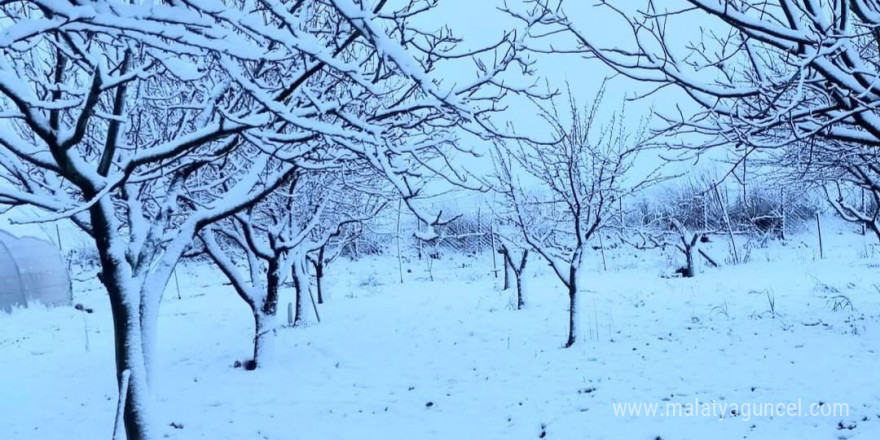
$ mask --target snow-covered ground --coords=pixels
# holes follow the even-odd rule
[[[566,333],[566,292],[536,256],[528,267],[526,309],[511,310],[512,291],[501,292],[492,271],[492,255],[446,255],[432,267],[434,282],[429,281],[425,261],[406,262],[403,285],[399,282],[397,260],[390,256],[336,262],[328,268],[327,303],[319,307],[322,323],[305,328],[279,331],[273,364],[252,373],[232,366],[250,355],[251,323],[247,307],[209,266],[192,265],[179,269],[180,297],[172,280],[161,309],[158,370],[154,382],[161,434],[171,439],[567,439],[878,439],[880,431],[880,256],[846,225],[825,232],[825,259],[817,259],[815,237],[808,233],[749,252],[749,263],[709,268],[697,279],[663,278],[674,269],[662,254],[621,249],[609,251],[606,272],[596,254],[584,279],[579,341],[572,349],[561,349]],[[75,301],[95,309],[91,315],[69,308],[31,308],[0,315],[0,439],[109,439],[117,400],[109,307],[92,273],[83,273],[76,284]],[[803,413],[816,404],[848,404],[848,416],[730,415],[689,417],[616,415],[615,403],[658,404],[662,413],[668,402],[687,404],[697,402],[724,404],[799,404]],[[711,247],[712,256],[724,260],[728,248],[719,238]]]

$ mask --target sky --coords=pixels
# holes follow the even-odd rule
[[[539,82],[561,93],[555,100],[563,109],[567,109],[566,92],[569,87],[579,106],[589,106],[604,82],[605,92],[599,118],[605,122],[616,112],[620,112],[625,107],[626,127],[636,131],[653,112],[671,108],[670,104],[680,105],[685,111],[694,111],[698,107],[680,90],[670,88],[637,100],[630,99],[648,92],[653,87],[617,74],[600,61],[575,54],[532,55]],[[505,6],[504,0],[440,0],[437,8],[423,15],[417,24],[427,29],[443,25],[448,26],[464,40],[463,48],[479,47],[497,40],[507,30],[517,26],[518,22],[499,9]],[[605,47],[633,47],[633,38],[630,29],[621,18],[607,8],[595,6],[596,2],[585,0],[567,1],[566,13],[578,27]],[[536,138],[552,139],[547,127],[537,116],[536,106],[524,100],[519,100],[508,108],[500,117],[514,124],[518,133],[526,133]],[[475,150],[486,154],[483,158],[475,159],[459,154],[458,157],[468,170],[477,175],[491,174],[494,168],[487,154],[492,145],[463,133],[460,140],[473,146]],[[643,154],[635,164],[633,175],[646,175],[664,162],[656,151]],[[452,81],[460,77],[463,81],[473,75],[473,64],[459,64],[441,73],[445,81]],[[664,164],[669,174],[678,174],[693,167],[694,162]],[[569,36],[556,36],[551,41],[555,47],[574,47]],[[680,27],[679,38],[683,43],[700,29]],[[681,5],[680,0],[670,0],[663,5],[673,9]],[[508,1],[507,8],[514,9],[527,6],[517,6],[518,1]],[[717,165],[701,162],[700,167],[711,169]],[[462,198],[460,194],[450,194],[450,198]],[[659,127],[654,118],[649,124]],[[628,2],[612,2],[617,6]]]

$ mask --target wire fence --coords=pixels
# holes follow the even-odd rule
[[[493,225],[486,219],[471,220],[463,218],[447,225],[434,228],[438,238],[430,240],[417,239],[417,234],[425,230],[426,226],[417,224],[414,217],[407,222],[407,226],[396,227],[396,223],[390,226],[380,221],[366,227],[362,233],[346,247],[344,254],[356,258],[365,255],[376,255],[400,252],[403,255],[419,257],[439,253],[481,254],[494,251]]]

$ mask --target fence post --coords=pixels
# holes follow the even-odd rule
[[[477,213],[477,231],[475,231],[479,234],[482,234],[483,230],[482,231],[481,212],[481,207],[478,206]],[[478,253],[482,254],[484,250],[483,249],[483,240],[479,238],[478,239]],[[477,235],[478,238],[481,235]]]
[[[496,279],[498,277],[497,260],[496,253],[497,255],[496,247],[494,229],[494,222],[490,224],[490,236],[492,249],[491,251],[492,255],[493,267],[493,272]]]
[[[781,215],[782,219],[781,220],[781,236],[782,240],[786,240],[786,230],[787,216],[786,207],[785,192],[784,188],[780,188],[780,193]]]
[[[60,227],[58,223],[55,224],[56,231],[57,243],[59,250],[62,254],[64,257],[64,253],[60,231]]]
[[[748,209],[749,203],[748,205],[747,190],[747,157],[749,153],[747,146],[743,150],[743,158],[742,162],[743,166],[742,187],[742,193],[743,207]]]
[[[396,233],[397,237],[397,255],[398,259],[399,273],[400,283],[403,284],[403,278],[401,250],[401,213],[402,205],[401,207],[402,200],[398,200],[397,225]]]
[[[734,260],[734,264],[739,264],[739,260],[736,245],[734,238],[732,227],[728,213],[727,208],[724,202],[721,197],[720,192],[718,189],[718,185],[720,182],[713,184],[714,191],[724,217],[728,231],[729,238]]]
[[[861,195],[861,210],[864,214],[866,207],[865,194],[865,190],[862,186],[860,189]],[[861,224],[861,229],[862,235],[866,235],[867,230],[865,222]]]
[[[417,248],[418,258],[420,261],[422,258],[422,242],[421,238],[416,240],[417,244]],[[421,221],[417,215],[416,217],[417,227],[416,231],[419,232],[421,231]]]
[[[177,272],[177,266],[173,271],[176,287],[177,292],[178,300],[182,299],[179,280]]]

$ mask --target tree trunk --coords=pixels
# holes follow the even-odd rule
[[[274,352],[274,348],[275,322],[276,318],[275,314],[266,314],[261,309],[254,313],[255,330],[254,341],[253,363],[248,369],[255,369],[270,363]]]
[[[123,372],[129,371],[128,386],[123,416],[126,438],[132,440],[146,440],[151,438],[150,432],[151,420],[149,416],[150,400],[150,394],[147,377],[146,365],[141,344],[142,336],[137,319],[129,319],[127,323],[118,326],[114,323],[114,332],[117,343],[117,379],[120,387],[123,383]],[[121,341],[123,347],[119,347]]]
[[[690,276],[695,277],[699,274],[700,270],[699,262],[698,257],[698,245],[694,244],[689,247],[688,252],[688,261]]]
[[[323,297],[322,288],[323,268],[323,264],[319,264],[315,266],[316,274],[316,282],[317,304],[324,304]]]
[[[313,265],[315,270],[316,280],[316,284],[317,304],[323,304],[322,280],[324,272],[324,247],[322,247],[318,250],[316,258],[313,261]]]
[[[142,286],[140,312],[140,336],[142,343],[142,350],[144,359],[147,383],[152,383],[154,371],[154,364],[156,360],[158,339],[158,315],[161,298],[161,292],[149,292],[151,286]],[[166,284],[162,284],[160,288],[163,292]],[[153,295],[159,295],[159,298],[152,298]]]
[[[310,288],[310,282],[306,266],[305,257],[301,258],[294,258],[292,266],[292,275],[294,288],[296,297],[294,302],[295,306],[294,319],[294,326],[304,325],[310,321],[309,316],[304,306],[306,301],[309,300]]]
[[[577,290],[576,281],[572,275],[569,285],[569,329],[568,338],[564,348],[568,348],[573,346],[576,340],[576,335],[577,327],[576,323],[577,319]]]
[[[509,289],[511,285],[511,277],[515,278],[516,296],[516,309],[520,310],[524,305],[522,276],[528,257],[528,250],[524,250],[518,266],[514,261],[509,250],[503,244],[498,252],[503,256],[504,272],[504,285],[503,290]]]
[[[268,262],[266,295],[261,305],[255,301],[253,310],[254,320],[254,343],[253,362],[247,369],[255,369],[271,361],[274,350],[274,343],[273,339],[275,334],[277,309],[281,279],[281,269],[280,258],[276,258]]]
[[[113,215],[102,200],[90,210],[95,240],[101,264],[99,278],[108,294],[110,302],[113,321],[115,357],[117,382],[119,389],[123,386],[123,372],[128,371],[130,376],[128,382],[123,413],[124,426],[127,440],[147,440],[151,438],[150,395],[148,377],[148,365],[145,352],[143,328],[144,324],[140,301],[130,297],[136,293],[129,291],[130,273],[125,268],[125,258],[114,251],[112,241],[116,233],[110,223]]]
[[[510,263],[506,254],[504,254],[504,273],[503,286],[502,290],[508,290],[511,285],[511,278],[510,271],[511,273]]]
[[[686,245],[685,249],[686,263],[686,273],[683,274],[683,276],[688,278],[697,276],[698,270],[698,247],[692,244],[690,245]]]
[[[572,261],[570,264],[567,284],[569,297],[569,331],[568,338],[564,348],[568,348],[575,344],[577,331],[578,291],[578,269],[582,263],[583,255],[583,248],[580,242],[572,255]]]
[[[522,271],[516,273],[515,280],[516,280],[517,302],[517,310],[521,310],[524,305],[525,305],[523,295]]]
[[[126,370],[130,372],[123,416],[126,438],[132,440],[146,440],[150,438],[149,395],[146,367],[142,342],[141,323],[137,306],[132,307],[121,300],[123,295],[122,288],[110,284],[105,275],[108,284],[107,290],[110,295],[113,318],[117,379],[119,388],[123,385],[123,374]]]
[[[301,280],[299,272],[297,268],[297,263],[294,263],[292,270],[292,277],[295,295],[294,304],[294,316],[293,325],[297,326],[301,319],[302,315],[303,281]]]
[[[518,270],[516,272],[517,291],[518,297],[518,307],[521,308],[525,305],[525,298],[524,286],[522,280],[522,276],[524,272],[528,260],[529,250],[525,249],[523,252],[520,262]]]

